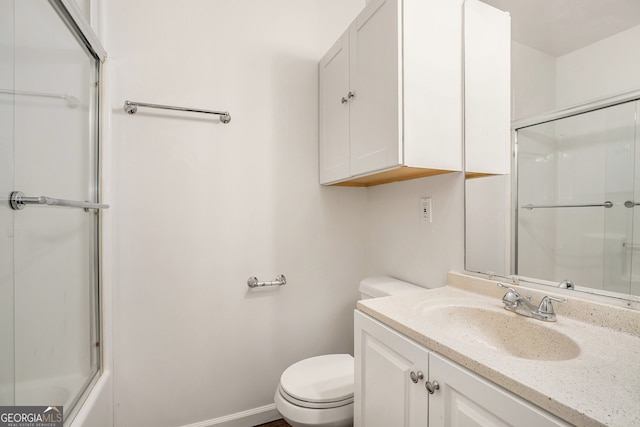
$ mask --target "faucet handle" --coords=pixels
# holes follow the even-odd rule
[[[513,309],[517,305],[518,301],[522,298],[518,292],[513,288],[498,282],[496,286],[507,289],[509,291],[503,296],[502,300],[505,306]]]
[[[566,298],[557,297],[553,296],[544,296],[541,301],[538,308],[538,312],[544,314],[553,314],[554,310],[552,305],[552,301],[555,301],[563,303],[567,302]]]
[[[503,288],[507,289],[509,292],[514,293],[514,294],[519,296],[518,292],[513,288],[509,286],[499,282],[496,282],[497,286]]]

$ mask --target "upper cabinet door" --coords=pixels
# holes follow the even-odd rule
[[[341,179],[350,175],[349,166],[349,104],[348,100],[349,84],[349,35],[348,30],[336,43],[321,60],[319,66],[319,121],[320,125],[319,132],[320,143],[319,150],[319,166],[320,182],[325,183]]]
[[[368,186],[462,170],[462,0],[371,0],[348,29],[348,43],[344,36],[322,61],[320,71],[320,123],[321,183],[335,185]],[[341,111],[349,115],[349,136],[346,143],[343,137],[345,122],[340,118],[336,124],[329,116],[335,106],[326,100],[335,87],[327,88],[330,63],[349,50],[348,72],[348,88],[337,90],[338,99],[346,98]],[[341,166],[345,147],[348,151],[348,171]]]
[[[467,0],[464,5],[465,83],[465,170],[468,175],[479,174],[508,174],[510,170],[510,20],[509,14],[477,0]]]
[[[400,164],[401,160],[400,110],[399,105],[401,82],[400,76],[401,60],[401,50],[399,34],[399,10],[397,0],[372,0],[350,27],[351,63],[351,92],[353,96],[350,102],[351,123],[350,170],[352,176],[388,168]]]

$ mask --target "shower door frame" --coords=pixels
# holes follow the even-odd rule
[[[91,101],[92,113],[89,117],[92,142],[90,152],[91,163],[90,168],[93,180],[90,191],[93,201],[100,201],[101,173],[100,167],[101,127],[100,119],[101,115],[100,101],[101,91],[102,65],[106,58],[106,52],[92,28],[77,5],[74,0],[49,0],[49,2],[73,35],[95,61],[93,72],[97,87],[91,93]],[[86,399],[97,382],[104,367],[102,350],[101,305],[100,293],[101,287],[101,224],[100,211],[96,211],[95,217],[92,223],[92,236],[94,240],[92,246],[92,265],[90,289],[92,303],[90,307],[90,316],[96,323],[92,328],[92,334],[90,345],[95,344],[98,348],[91,364],[95,363],[96,371],[88,378],[84,388],[77,396],[70,412],[65,413],[65,425],[70,425],[78,412],[81,405]]]

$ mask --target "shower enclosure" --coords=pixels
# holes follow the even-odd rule
[[[64,406],[65,419],[100,372],[99,293],[99,231],[100,209],[91,203],[99,201],[98,140],[98,105],[100,65],[103,54],[80,9],[72,0],[0,0],[0,342],[0,405],[31,405]]]
[[[568,278],[577,285],[608,292],[640,295],[640,206],[640,151],[638,143],[640,92],[633,92],[620,97],[622,102],[612,102],[584,113],[527,125],[516,129],[517,141],[517,212],[516,273],[521,276],[535,277],[557,283]]]

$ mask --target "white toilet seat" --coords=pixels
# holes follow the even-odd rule
[[[274,397],[276,407],[283,417],[294,427],[319,426],[344,427],[353,425],[353,417],[354,361],[352,356],[347,354],[335,354],[319,356],[303,360],[291,366],[283,373]]]
[[[312,402],[298,399],[290,395],[279,384],[278,391],[283,399],[292,404],[303,408],[320,409],[328,409],[335,408],[351,404],[353,403],[353,395],[345,399],[341,400],[326,402]]]
[[[276,408],[284,419],[293,427],[353,427],[354,406],[353,402],[339,407],[319,409],[308,408],[296,405],[286,400],[278,387],[275,393],[274,400]]]
[[[292,365],[284,371],[281,377],[279,386],[285,399],[293,403],[305,407],[333,407],[342,406],[353,401],[354,379],[354,358],[348,354],[329,354],[305,359]]]

